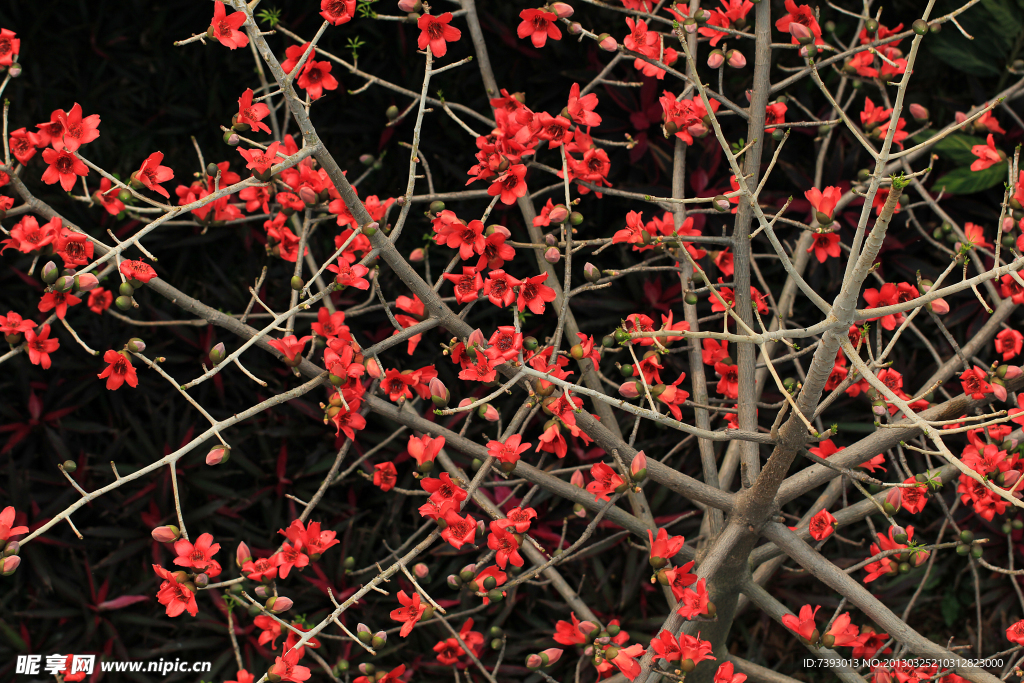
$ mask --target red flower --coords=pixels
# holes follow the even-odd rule
[[[169,192],[158,184],[168,181],[174,178],[173,170],[168,167],[160,165],[164,157],[163,152],[155,152],[148,157],[142,164],[139,170],[134,174],[134,178],[140,182],[149,189],[160,194],[166,198],[169,198]]]
[[[242,573],[246,575],[250,580],[262,582],[271,580],[277,578],[278,566],[269,558],[258,558],[260,559],[250,560],[242,565]],[[280,635],[280,627],[278,624],[278,635]],[[264,643],[262,634],[260,644]],[[277,626],[276,622],[271,621]],[[269,619],[268,616],[263,618]]]
[[[401,400],[411,400],[413,397],[410,387],[417,383],[417,378],[410,372],[401,372],[396,369],[388,369],[381,383],[381,389],[387,393],[389,398],[393,402],[398,402]]]
[[[48,148],[42,152],[43,161],[49,165],[42,175],[43,182],[50,185],[60,182],[61,186],[65,191],[70,192],[77,181],[78,176],[86,176],[90,173],[88,167],[74,154],[64,149],[59,151]]]
[[[787,104],[777,102],[766,106],[766,112],[765,123],[769,125],[781,123],[785,122],[785,115],[788,109]],[[764,129],[766,134],[773,133],[776,129],[773,127]],[[793,0],[787,0],[790,2]]]
[[[572,134],[569,130],[570,121],[561,115],[553,117],[546,112],[537,112],[536,121],[539,127],[536,134],[538,138],[549,142],[549,148],[554,149],[572,140]],[[550,198],[539,217],[534,218],[534,225],[541,225],[546,226],[550,224],[550,220],[546,218],[545,210],[548,214],[554,206]]]
[[[475,541],[475,535],[477,528],[477,523],[472,516],[467,514],[465,518],[461,517],[454,509],[449,508],[443,513],[442,518],[446,524],[441,534],[442,538],[456,549],[460,549],[465,544],[473,544]]]
[[[56,110],[57,118],[63,128],[62,132],[59,137],[54,137],[50,142],[55,150],[65,149],[71,152],[77,151],[81,145],[89,143],[99,137],[98,127],[100,123],[100,115],[93,115],[83,118],[81,104],[75,103],[70,111],[66,113],[62,110]]]
[[[236,680],[232,681],[227,681],[224,683],[254,683],[255,676],[244,669],[240,669],[236,676]]]
[[[294,546],[291,542],[285,542],[282,546],[282,550],[274,555],[273,559],[278,568],[279,576],[283,579],[287,577],[293,567],[303,568],[309,565],[309,559],[307,555],[301,551],[301,543],[297,542]]]
[[[106,386],[107,390],[117,390],[125,383],[134,388],[138,386],[137,374],[126,353],[109,350],[104,353],[104,361],[109,365],[97,377],[102,378],[107,378]]]
[[[157,598],[160,603],[166,606],[166,614],[170,617],[176,617],[186,611],[193,617],[197,615],[198,609],[194,593],[190,589],[171,578],[162,583],[157,593]]]
[[[1001,151],[997,150],[994,144],[993,134],[989,133],[986,140],[986,145],[974,145],[971,149],[971,153],[978,157],[970,166],[971,171],[978,171],[986,169],[995,164],[1003,161],[1005,157]]]
[[[642,212],[631,211],[627,214],[626,221],[626,226],[615,233],[612,240],[613,243],[623,243],[642,244],[645,228],[642,219]]]
[[[36,134],[29,131],[24,127],[12,132],[9,139],[9,147],[11,152],[20,163],[24,165],[35,155],[37,147],[44,146],[39,144],[40,141]],[[7,29],[0,29],[1,33]],[[2,45],[2,38],[0,38],[0,45]]]
[[[239,109],[236,120],[237,123],[247,125],[251,127],[253,131],[258,131],[262,130],[268,134],[272,132],[267,125],[261,122],[270,112],[268,105],[261,102],[253,105],[253,98],[254,94],[251,88],[246,90],[238,100]]]
[[[775,25],[778,30],[785,33],[791,33],[790,27],[792,23],[797,23],[806,27],[814,37],[814,42],[819,45],[824,43],[821,37],[821,29],[815,18],[814,11],[807,5],[803,5],[797,6],[794,0],[785,0],[785,7],[788,14],[778,19]],[[800,44],[795,35],[791,40],[792,44]]]
[[[742,673],[734,673],[734,666],[732,662],[723,662],[719,667],[716,672],[713,683],[744,683],[747,679],[747,675]]]
[[[365,277],[370,270],[365,266],[360,264],[351,265],[355,258],[353,254],[345,252],[336,264],[328,265],[327,270],[336,273],[335,281],[344,286],[352,286],[363,291],[369,289],[369,284]]]
[[[94,246],[85,233],[74,232],[66,228],[60,228],[60,219],[55,217],[50,222],[52,227],[59,235],[53,244],[54,252],[63,259],[67,267],[84,265],[93,257]]]
[[[607,465],[599,462],[594,464],[591,468],[590,473],[595,480],[587,484],[586,489],[595,495],[598,500],[610,500],[609,494],[614,493],[621,487],[625,487],[625,483],[619,475]]]
[[[311,638],[301,647],[295,647],[299,641],[301,637],[295,630],[289,629],[283,647],[283,652],[288,652],[294,649],[298,654],[299,660],[305,655],[305,646],[315,650],[322,645],[316,637]],[[294,622],[290,625],[299,631],[304,633],[310,630],[299,622]]]
[[[118,197],[120,191],[119,188],[113,187],[111,181],[106,178],[101,178],[99,189],[93,193],[93,198],[100,203],[103,207],[110,215],[115,216],[121,213],[125,209],[124,204]]]
[[[449,11],[437,16],[426,14],[422,15],[416,23],[421,32],[418,38],[418,48],[426,51],[428,44],[434,57],[438,58],[445,57],[447,50],[447,42],[453,42],[461,39],[461,31],[449,25],[452,19],[452,15]]]
[[[155,277],[157,277],[157,273],[152,267],[141,260],[135,261],[127,260],[121,262],[119,271],[129,280],[133,280],[145,284]]]
[[[869,583],[886,574],[897,574],[899,559],[895,554],[868,564],[865,569],[868,573],[864,579],[864,583]],[[907,548],[907,543],[898,543],[893,539],[896,527],[889,527],[888,538],[880,533],[876,534],[878,542],[870,545],[870,555],[875,555],[883,551]],[[906,531],[908,543],[913,540],[913,526],[907,526]]]
[[[59,341],[56,339],[49,339],[50,325],[43,325],[38,334],[32,328],[24,331],[27,351],[31,364],[39,365],[44,369],[49,369],[51,365],[49,354],[55,351],[59,348]]]
[[[707,615],[709,608],[709,596],[706,587],[706,580],[702,578],[696,583],[696,590],[688,588],[684,589],[679,600],[680,604],[677,613],[687,619],[692,619],[696,616]]]
[[[20,39],[15,38],[16,33],[5,28],[0,30],[0,66],[10,67],[13,63],[14,57],[18,55],[20,51]]]
[[[488,189],[488,195],[493,196],[500,195],[501,202],[506,205],[510,205],[516,202],[518,198],[525,196],[527,189],[524,179],[527,169],[524,164],[514,164],[504,173],[496,177]]]
[[[439,478],[426,478],[421,481],[421,485],[424,490],[431,494],[430,498],[436,505],[440,505],[446,501],[450,501],[458,505],[467,498],[467,492],[451,481],[449,473],[441,473]]]
[[[535,48],[541,48],[545,46],[547,39],[560,40],[562,35],[556,24],[558,18],[557,14],[539,9],[524,9],[519,16],[523,20],[518,29],[518,36],[522,39],[529,36]]]
[[[536,315],[542,315],[545,308],[545,302],[553,302],[557,296],[552,288],[541,284],[547,279],[548,273],[521,280],[517,305],[521,313],[527,306]]]
[[[60,219],[55,217],[41,227],[34,216],[28,215],[14,225],[10,232],[11,238],[4,241],[4,249],[13,248],[23,253],[28,253],[40,249],[53,242],[59,237],[60,229]]]
[[[355,14],[356,6],[356,0],[321,0],[321,10],[320,15],[327,21],[336,26],[346,23],[352,20]]]
[[[309,679],[311,674],[309,669],[298,664],[300,655],[298,651],[293,649],[285,653],[283,657],[277,657],[274,665],[270,668],[268,673],[278,676],[278,680],[296,683],[301,683]]]
[[[223,45],[233,50],[240,47],[246,47],[249,41],[248,37],[239,30],[246,20],[246,14],[240,11],[232,13],[230,17],[226,17],[226,6],[221,2],[215,2],[215,11],[210,27],[212,33],[211,37],[216,39]]]
[[[1008,627],[1006,631],[1006,636],[1009,641],[1019,645],[1024,645],[1024,620],[1020,620]]]
[[[445,437],[443,436],[432,438],[428,435],[423,435],[419,437],[410,436],[407,449],[411,457],[420,465],[433,462],[440,450],[445,445]]]
[[[578,83],[574,83],[571,88],[568,100],[567,110],[570,118],[573,122],[579,125],[588,127],[599,126],[602,120],[600,116],[593,111],[596,107],[598,103],[598,98],[596,94],[590,93],[580,98],[580,87]]]
[[[722,362],[715,363],[715,371],[721,377],[716,387],[716,391],[727,398],[736,399],[738,396],[738,365],[727,365]]]
[[[1002,354],[1003,360],[1007,361],[1021,353],[1024,336],[1019,331],[1011,329],[1005,329],[996,334],[995,343],[996,352]]]
[[[842,195],[841,187],[827,186],[823,192],[814,187],[805,192],[805,196],[815,211],[832,220],[835,207]],[[829,221],[823,221],[819,219],[820,224],[825,225]]]
[[[433,220],[433,226],[436,233],[435,242],[440,245],[445,245],[453,249],[458,249],[462,260],[467,261],[475,254],[484,254],[485,240],[483,235],[484,227],[481,221],[475,220],[465,224],[458,220],[453,211],[444,210]]]
[[[280,143],[275,141],[270,145],[266,151],[256,149],[248,150],[240,147],[236,148],[239,153],[247,162],[246,168],[253,170],[254,174],[264,174],[273,166],[276,161],[277,154]],[[244,188],[247,189],[256,189],[254,188]]]
[[[534,508],[529,507],[525,508],[516,507],[507,512],[506,519],[501,520],[504,524],[514,526],[516,533],[526,533],[530,527],[533,519],[537,518],[537,514]]]
[[[488,279],[483,286],[483,292],[494,305],[504,308],[512,304],[516,299],[517,295],[514,288],[522,284],[519,280],[507,274],[502,270],[493,270],[488,273]]]
[[[818,541],[826,540],[835,530],[836,520],[827,510],[823,509],[813,516],[809,522],[809,529],[811,537]]]
[[[841,254],[840,241],[839,235],[834,233],[814,233],[812,245],[807,249],[807,253],[814,252],[816,257],[823,264],[828,257],[838,258]]]
[[[588,621],[580,622],[573,611],[571,617],[572,623],[561,620],[556,623],[556,631],[553,638],[559,644],[570,646],[576,644],[583,644],[588,642],[588,634],[596,628],[596,625]]]
[[[490,523],[491,532],[488,537],[488,547],[496,552],[495,561],[502,570],[510,563],[517,567],[522,567],[525,563],[519,552],[519,544],[516,538],[503,526],[504,520],[495,520]]]
[[[992,387],[987,381],[987,373],[980,368],[974,367],[961,374],[960,378],[965,394],[969,395],[974,399],[983,399],[985,394],[992,393]]]
[[[413,593],[411,598],[407,595],[405,591],[401,590],[397,596],[402,607],[393,610],[390,614],[391,619],[396,621],[403,622],[400,632],[401,637],[407,637],[415,625],[423,615],[427,607],[426,605],[422,604],[418,593]]]
[[[827,647],[839,647],[854,646],[859,644],[860,640],[858,627],[851,624],[851,619],[848,613],[844,613],[835,619],[828,631],[827,630],[822,640]]]
[[[7,506],[0,514],[0,542],[5,543],[14,536],[26,534],[29,532],[29,528],[25,526],[13,526],[16,516],[16,512],[13,506]]]
[[[393,488],[396,482],[397,474],[394,464],[390,462],[375,464],[375,471],[373,477],[373,481],[374,485],[379,487],[383,491],[387,492]]]
[[[174,560],[175,565],[196,570],[196,572],[203,572],[214,565],[218,565],[212,558],[220,549],[220,544],[213,543],[213,536],[208,533],[201,534],[194,545],[186,539],[182,538],[174,543],[174,550],[177,556]]]
[[[815,607],[813,610],[809,604],[803,606],[800,611],[799,617],[789,614],[783,615],[781,619],[784,625],[795,632],[812,645],[816,643],[818,634],[816,629],[815,620],[816,611],[820,610],[820,606]]]
[[[298,339],[294,334],[280,339],[272,339],[267,341],[268,345],[277,350],[283,354],[285,363],[291,365],[296,365],[302,361],[302,354],[306,343],[313,338],[310,334]]]
[[[658,564],[663,567],[666,562],[678,554],[685,542],[685,538],[681,536],[674,536],[669,539],[666,529],[659,527],[656,539],[649,528],[648,533],[650,544],[650,557],[652,566]]]
[[[30,320],[24,320],[21,315],[10,310],[7,316],[0,315],[0,333],[7,335],[19,335],[35,329],[35,324]]]
[[[487,445],[489,457],[493,457],[502,463],[514,465],[520,459],[520,455],[527,450],[532,444],[528,442],[522,443],[520,434],[513,434],[506,439],[504,443],[495,440],[489,441]]]
[[[318,62],[308,59],[297,81],[298,86],[306,91],[312,101],[322,98],[324,90],[336,90],[339,84],[336,78],[331,75],[332,65],[329,61]]]
[[[633,681],[639,674],[642,668],[634,659],[645,655],[645,648],[638,644],[635,644],[627,647],[619,647],[615,645],[609,645],[604,648],[605,659],[619,669],[628,680]]]
[[[55,309],[58,319],[64,319],[66,314],[67,308],[81,303],[81,299],[69,293],[59,292],[54,292],[45,293],[38,306],[38,310],[44,312]]]

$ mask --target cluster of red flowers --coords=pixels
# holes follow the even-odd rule
[[[867,45],[882,42],[875,46],[875,51],[866,50],[859,52],[845,62],[844,67],[847,72],[856,74],[865,78],[879,78],[883,80],[892,80],[906,71],[907,62],[898,46],[901,40],[889,38],[898,33],[904,28],[902,23],[890,29],[879,23],[875,32],[869,33],[866,27],[862,29],[859,38],[861,45]],[[879,56],[876,62],[876,50]]]

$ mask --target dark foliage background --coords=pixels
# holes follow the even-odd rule
[[[105,169],[126,176],[151,152],[161,150],[181,183],[200,169],[190,135],[209,161],[229,160],[238,171],[241,158],[220,139],[243,89],[258,86],[249,49],[230,52],[218,44],[172,47],[172,42],[206,29],[213,5],[196,1],[66,0],[0,4],[0,24],[19,33],[24,74],[9,85],[11,130],[47,120],[51,111],[80,103],[85,114],[101,114],[101,137],[82,152]],[[214,661],[214,681],[234,677],[224,614],[203,594],[198,618],[167,619],[153,597],[157,585],[150,564],[169,564],[172,556],[149,536],[150,529],[175,518],[167,470],[95,500],[73,517],[86,539],[80,542],[63,523],[23,549],[23,567],[0,585],[0,679],[12,680],[15,653],[97,652],[115,659],[181,658]],[[10,442],[0,450],[0,505],[12,505],[37,526],[79,498],[55,467],[68,458],[78,463],[75,480],[88,491],[112,482],[111,460],[123,475],[164,455],[206,428],[201,417],[153,373],[140,369],[140,388],[109,393],[95,375],[103,368],[55,325],[62,346],[48,372],[19,359],[0,365],[0,427]],[[235,450],[230,465],[210,469],[199,451],[180,461],[182,501],[192,537],[210,531],[222,547],[218,558],[232,578],[234,546],[242,539],[257,551],[271,551],[297,511],[286,492],[308,500],[333,460],[338,444],[311,395],[261,415],[227,434]],[[1022,56],[1022,3],[1018,0],[984,0],[961,21],[980,40],[968,42],[950,28],[926,42],[908,98],[928,106],[938,123],[981,102],[1008,83],[1007,64]],[[146,241],[162,278],[212,306],[238,313],[248,302],[247,288],[266,264],[270,269],[264,300],[278,310],[287,303],[290,264],[266,257],[260,223],[201,232],[196,227],[163,228]],[[326,585],[343,594],[360,579],[345,576],[340,560],[350,554],[362,568],[398,545],[419,523],[414,499],[382,493],[357,476],[331,489],[313,516],[344,541],[314,567],[284,585],[312,624],[324,616]],[[361,195],[397,196],[404,187],[411,123],[386,128],[385,109],[409,100],[379,87],[350,96],[363,82],[333,65],[342,86],[313,107],[313,122],[339,162],[357,177],[361,154],[383,155],[383,166],[360,186]],[[530,2],[478,2],[499,84],[524,93],[533,110],[560,111],[571,83],[591,80],[608,57],[568,36],[538,52],[515,36],[519,12]],[[599,88],[602,138],[638,138],[637,149],[610,148],[612,185],[640,192],[667,192],[672,144],[661,137],[658,98],[664,86],[678,93],[679,83],[647,81],[642,88]],[[619,618],[635,637],[654,633],[666,609],[651,589],[644,551],[621,543],[567,567],[569,582],[581,582],[583,598],[604,618]],[[129,336],[140,335],[175,378],[192,379],[213,343],[232,341],[216,328],[187,326],[134,329],[81,307],[70,316],[77,331],[96,349],[120,348]],[[360,37],[359,67],[418,92],[424,59],[415,52],[416,30],[409,25],[361,20],[329,31],[321,46],[350,60],[349,38]],[[578,302],[587,333],[605,335],[629,312],[653,313],[680,303],[675,276],[625,279],[598,299]],[[555,620],[569,616],[553,591],[521,591],[519,602],[477,614],[477,628],[500,624],[513,634],[508,657],[516,664],[525,653],[549,646]],[[297,382],[270,356],[247,354],[247,367],[272,384],[266,391],[231,370],[191,392],[216,418],[231,415]],[[973,598],[953,561],[934,575],[910,622],[937,640],[967,636],[962,626]],[[470,139],[440,111],[427,116],[423,146],[439,190],[461,190],[475,150]],[[749,610],[736,624],[736,653],[795,675],[802,652],[777,626]],[[901,220],[882,256],[884,277],[890,281],[937,274],[945,263]],[[816,131],[803,129],[789,142],[765,199],[779,202],[812,186]],[[32,190],[97,237],[139,228],[63,196],[38,181],[42,168],[37,155],[24,173]],[[34,312],[42,288],[26,275],[30,258],[8,252],[0,265],[0,311]],[[582,202],[585,236],[609,236],[633,205],[590,195]],[[481,79],[473,63],[436,80],[446,98],[487,112]],[[943,203],[958,220],[993,225],[1002,187],[998,186]],[[408,640],[392,639],[379,657],[389,668],[400,662],[429,665],[436,634],[416,632]],[[1008,582],[986,580],[983,599],[989,633],[999,632],[1014,614],[1016,599]],[[706,172],[708,187],[728,188],[726,165],[710,136],[688,155],[688,177]],[[780,573],[774,589],[792,609],[805,602],[808,591],[830,612],[838,602],[819,585],[796,574]],[[851,179],[869,159],[843,134],[828,159],[824,185]],[[412,360],[396,349],[384,363],[413,369],[434,362],[449,386],[457,385],[452,365],[437,354],[442,334],[428,335]],[[320,26],[317,2],[265,0],[261,7],[280,7],[284,26],[308,37]],[[915,385],[933,370],[930,356],[906,336],[895,366]],[[449,550],[432,555],[429,589],[451,599],[443,579],[474,556]],[[960,296],[947,322],[961,342],[983,321],[976,300]],[[558,533],[570,506],[543,494],[532,500],[543,518],[540,538]],[[620,14],[578,7],[586,26],[621,37],[627,31]],[[242,614],[243,646],[248,670],[262,672],[268,663],[249,618]],[[391,334],[386,317],[370,313],[349,323],[365,345]],[[897,610],[916,585],[915,574],[872,585]],[[911,24],[922,3],[900,0],[886,4],[882,24]],[[674,446],[679,436],[644,425],[638,440],[650,455]],[[181,319],[170,303],[143,289],[139,316]],[[809,281],[822,292],[837,286],[842,274],[834,262],[810,267]],[[361,453],[390,434],[396,426],[372,416],[355,449]],[[788,93],[817,113],[824,108],[821,96],[807,79]],[[663,489],[650,500],[657,516],[671,516],[687,508]],[[527,240],[517,211],[498,205],[492,219],[508,225],[516,239]],[[411,250],[430,231],[426,218],[412,217],[401,248]],[[99,603],[123,595],[150,595],[150,601],[117,611],[98,611]],[[387,613],[356,607],[348,620],[388,629]],[[725,90],[738,102],[749,83],[750,68],[730,73]],[[853,20],[820,4],[822,20],[834,19],[841,37],[848,40]],[[825,422],[856,411],[867,417],[866,407],[851,399],[836,403]],[[480,306],[469,320],[486,331],[498,323],[494,308]],[[607,250],[602,268],[633,263],[630,252]],[[319,652],[332,664],[350,651],[331,640]],[[415,680],[449,680],[450,671],[425,665]],[[402,461],[405,438],[399,438],[376,458]],[[996,111],[1008,133],[1001,147],[1011,149],[1022,131]],[[471,53],[463,21],[464,38],[450,48],[449,63]],[[692,475],[699,467],[687,448],[672,462]],[[381,281],[390,296],[407,293],[385,267]],[[867,549],[839,544],[831,551],[860,560]],[[781,268],[760,262],[769,283],[781,283]],[[319,260],[328,252],[330,232],[311,245]],[[480,214],[485,202],[461,202],[459,214]],[[932,178],[963,165],[939,158]],[[704,232],[724,230],[732,222],[713,216]],[[280,56],[292,42],[280,35],[270,40]],[[623,80],[642,78],[628,65],[615,71]],[[914,520],[927,534],[935,509]],[[533,269],[528,255],[519,256],[516,275]],[[374,5],[380,13],[396,14],[393,0]],[[539,337],[552,332],[551,320],[532,330]],[[998,526],[979,523],[990,537],[1001,538]],[[533,173],[531,191],[552,181]],[[407,465],[398,486],[415,486]],[[438,253],[432,265],[437,274],[449,257]],[[730,118],[731,138],[745,134]],[[480,440],[483,428],[476,423],[468,433]],[[674,533],[698,534],[684,523]],[[778,62],[797,65],[789,52]]]

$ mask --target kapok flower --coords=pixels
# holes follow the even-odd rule
[[[42,152],[43,161],[49,165],[42,175],[42,181],[50,186],[59,182],[65,191],[70,192],[77,181],[78,176],[86,176],[90,173],[88,167],[74,154],[65,149],[59,151],[48,148]]]
[[[7,316],[0,315],[0,333],[7,335],[21,335],[35,328],[35,324],[30,320],[23,319],[21,315],[13,311],[9,311]]]
[[[150,155],[142,164],[140,168],[133,176],[136,180],[147,188],[169,199],[169,192],[158,184],[174,179],[174,174],[172,169],[168,167],[160,165],[164,157],[163,153],[158,151]]]
[[[523,9],[519,16],[523,20],[517,30],[518,36],[522,39],[530,37],[534,47],[539,49],[544,47],[549,36],[552,40],[560,40],[562,35],[557,25],[558,15],[553,12],[549,12],[542,9],[531,9]]]
[[[488,537],[488,547],[496,552],[495,561],[501,569],[505,569],[508,563],[521,568],[525,563],[519,552],[519,542],[504,526],[505,522],[501,520],[495,520],[490,523],[491,532]]]
[[[75,103],[70,111],[66,113],[61,110],[57,110],[57,118],[63,127],[62,135],[54,138],[50,141],[55,150],[66,149],[70,152],[76,152],[81,145],[89,143],[99,137],[98,127],[101,121],[100,116],[95,114],[83,118],[81,104]]]
[[[173,578],[163,581],[157,593],[159,603],[166,606],[166,614],[170,617],[176,617],[186,611],[192,616],[197,616],[198,608],[193,591],[184,585],[176,582]],[[167,575],[171,574],[163,570]]]
[[[700,640],[699,636],[690,636],[684,633],[680,633],[678,640],[679,651],[681,664],[685,664],[686,660],[690,660],[693,664],[697,664],[705,660],[713,660],[717,659],[712,655],[712,644],[708,641]]]
[[[817,541],[822,541],[829,537],[834,531],[838,521],[827,510],[823,509],[813,516],[809,522],[809,531],[811,536]]]
[[[620,487],[624,489],[626,485],[622,479],[612,468],[605,464],[600,462],[595,464],[591,467],[590,474],[595,480],[587,484],[586,489],[595,495],[598,500],[603,500],[610,501],[610,494],[617,492]]]
[[[734,673],[734,666],[732,662],[723,662],[719,667],[716,672],[713,683],[744,683],[747,679],[747,675],[742,673]]]
[[[598,104],[598,96],[594,93],[590,93],[580,98],[580,87],[578,83],[574,83],[570,90],[567,107],[566,108],[570,119],[575,123],[582,126],[590,127],[599,126],[602,119],[594,110]]]
[[[785,626],[795,632],[805,640],[812,645],[817,643],[819,636],[815,623],[815,618],[816,612],[822,607],[816,606],[813,610],[809,604],[803,606],[800,611],[799,617],[792,614],[783,615],[781,620]]]
[[[482,278],[480,274],[475,267],[469,267],[463,266],[462,270],[462,274],[445,274],[443,277],[454,284],[454,292],[457,302],[461,304],[476,300],[484,286]]]
[[[621,647],[614,645],[609,645],[604,648],[605,661],[609,662],[619,669],[628,680],[633,681],[639,674],[642,668],[634,659],[644,655],[646,651],[640,644],[634,644],[627,647]]]
[[[300,654],[297,650],[293,649],[285,653],[283,657],[277,657],[273,666],[269,669],[268,674],[276,677],[276,680],[283,681],[289,681],[295,683],[301,683],[309,679],[311,674],[309,668],[298,665]]]
[[[403,624],[400,631],[400,636],[404,638],[408,636],[414,626],[423,616],[428,606],[421,603],[421,599],[419,593],[414,593],[411,597],[402,589],[397,596],[402,607],[393,610],[390,614],[391,619],[404,623]]]
[[[360,264],[353,264],[354,259],[354,255],[350,253],[345,253],[336,263],[328,266],[327,270],[336,273],[335,280],[338,284],[345,286],[352,286],[363,291],[369,289],[369,282],[364,278],[369,272],[368,267]]]
[[[835,207],[842,195],[842,191],[840,187],[832,186],[827,186],[823,192],[814,187],[805,192],[805,196],[817,213],[818,223],[823,226],[826,226],[832,222]]]
[[[648,533],[650,544],[650,563],[655,569],[659,569],[667,564],[669,560],[679,553],[685,542],[684,536],[674,536],[670,538],[666,529],[659,527],[656,538],[648,528]]]
[[[267,581],[277,578],[278,568],[277,564],[270,558],[260,558],[255,560],[251,559],[243,564],[241,568],[243,573],[251,580],[260,582]]]
[[[267,341],[268,345],[277,350],[284,355],[283,361],[290,367],[294,367],[301,363],[302,359],[302,354],[306,343],[313,338],[310,334],[298,339],[295,335],[290,335],[278,340],[273,339]]]
[[[336,26],[344,24],[352,20],[355,15],[356,9],[356,0],[321,0],[321,10],[320,15],[327,21]]]
[[[767,125],[783,123],[785,121],[785,117],[788,107],[785,103],[777,102],[766,106],[766,111],[765,122]],[[765,129],[765,134],[769,134],[777,130],[773,126]]]
[[[697,583],[695,589],[687,588],[683,589],[682,594],[679,599],[679,606],[677,613],[687,619],[692,619],[696,616],[709,615],[713,608],[713,603],[709,603],[709,596],[707,591],[705,579],[700,579]]]
[[[97,377],[102,378],[107,378],[106,386],[107,390],[118,390],[125,382],[134,389],[138,384],[136,371],[126,353],[109,350],[104,353],[104,361],[109,365]]]
[[[503,524],[514,527],[516,533],[526,533],[531,525],[533,519],[537,518],[537,514],[535,509],[531,507],[523,508],[517,507],[508,511],[506,515],[506,519],[501,520]]]
[[[393,488],[396,482],[397,474],[394,464],[390,462],[379,463],[374,466],[373,484],[379,487],[383,491],[387,492]]]
[[[257,148],[250,150],[239,147],[236,148],[239,153],[247,161],[246,168],[251,170],[256,174],[265,174],[276,162],[277,152],[280,146],[280,142],[274,141],[265,152]]]
[[[418,19],[417,26],[422,31],[418,39],[418,48],[425,51],[429,45],[431,52],[435,58],[445,57],[447,50],[447,42],[453,42],[461,39],[461,31],[449,25],[452,19],[452,13],[446,12],[436,17],[426,13]]]
[[[1024,336],[1019,331],[1012,329],[1005,329],[996,334],[995,343],[996,352],[1002,354],[1003,360],[1007,361],[1020,354],[1024,340]]]
[[[16,33],[5,28],[0,30],[0,66],[10,67],[13,63],[13,59],[20,53],[20,39],[15,38]]]
[[[501,202],[506,205],[511,205],[526,194],[527,186],[524,179],[527,169],[524,164],[513,164],[503,173],[497,176],[489,187],[487,192],[491,196],[500,196]]]
[[[29,528],[25,526],[13,526],[16,516],[16,512],[14,506],[7,506],[0,514],[0,543],[5,543],[13,537],[29,533]]]
[[[646,231],[642,218],[642,212],[631,211],[627,214],[626,221],[626,226],[615,233],[612,238],[613,243],[624,243],[641,244]]]
[[[527,306],[534,315],[542,315],[545,308],[545,303],[555,301],[556,293],[552,288],[542,284],[548,278],[548,272],[522,280],[520,284],[517,306],[521,313]]]
[[[38,306],[38,310],[45,312],[55,309],[57,317],[63,320],[66,315],[67,308],[81,303],[81,299],[67,292],[54,292],[45,293]]]
[[[322,98],[324,90],[336,90],[339,84],[336,78],[331,74],[332,64],[327,61],[316,61],[308,59],[297,81],[298,86],[306,91],[312,101]]]
[[[407,448],[409,454],[417,463],[417,465],[422,466],[426,464],[432,464],[439,452],[444,446],[446,437],[442,436],[433,438],[425,434],[418,437],[414,436],[410,436]]]
[[[32,329],[25,331],[25,336],[26,346],[31,364],[39,365],[44,369],[49,369],[51,365],[51,361],[49,354],[55,351],[59,348],[59,341],[56,339],[49,339],[50,328],[51,329],[49,325],[43,325],[38,334]]]
[[[1006,631],[1006,636],[1009,641],[1018,645],[1024,645],[1024,620],[1020,620],[1008,627]]]
[[[483,294],[488,297],[492,304],[504,308],[509,306],[516,300],[517,296],[514,288],[520,285],[520,281],[499,269],[488,272],[488,279],[483,286]]]
[[[269,115],[269,106],[261,102],[253,104],[253,98],[254,94],[251,88],[248,88],[238,100],[239,110],[236,119],[236,123],[250,126],[253,131],[262,131],[269,134],[271,131],[267,125],[261,121]]]
[[[506,439],[504,443],[494,440],[487,443],[488,455],[495,458],[502,463],[502,470],[509,466],[507,471],[511,471],[520,458],[521,454],[530,448],[531,442],[522,443],[521,435],[517,434],[513,434]]]
[[[249,40],[247,35],[239,30],[246,20],[245,12],[237,11],[232,13],[230,17],[226,16],[226,8],[223,2],[215,2],[214,15],[208,33],[211,38],[215,38],[223,45],[233,50],[240,47],[247,47]]]
[[[993,391],[991,386],[987,381],[987,373],[982,369],[978,367],[974,367],[961,374],[960,379],[962,385],[965,393],[975,399],[983,399],[984,395]]]
[[[309,559],[307,555],[301,551],[301,543],[293,544],[289,542],[285,542],[282,546],[282,550],[273,556],[274,561],[278,568],[279,576],[283,579],[287,577],[293,567],[303,568],[309,565]]]
[[[121,262],[119,271],[129,280],[139,281],[144,284],[147,283],[157,275],[156,271],[148,264],[141,260],[134,261],[130,260],[126,260]]]
[[[853,646],[859,644],[859,630],[857,626],[851,624],[851,619],[848,613],[844,613],[836,618],[829,629],[822,637],[822,642],[827,648],[838,647]]]
[[[824,263],[829,256],[837,258],[841,255],[840,240],[840,235],[831,233],[814,233],[812,245],[807,249],[807,253],[814,252],[816,257],[820,263]]]
[[[36,134],[23,127],[12,132],[9,139],[9,147],[11,152],[20,163],[24,165],[35,155],[38,147],[42,146]],[[0,29],[1,33],[7,29]],[[2,38],[0,38],[0,44],[2,44]]]
[[[420,481],[421,487],[426,491],[431,494],[430,498],[435,504],[440,505],[445,501],[449,500],[458,505],[467,498],[467,492],[452,481],[448,473],[442,472],[438,478],[426,478]]]
[[[992,134],[988,134],[985,145],[974,145],[971,149],[971,153],[978,157],[970,166],[971,171],[978,171],[986,169],[995,164],[1003,161],[1006,157],[1001,151],[996,149]]]
[[[477,522],[472,516],[467,514],[463,519],[454,508],[447,508],[440,518],[446,525],[441,534],[442,538],[458,550],[465,544],[474,544],[477,527]]]
[[[204,533],[198,537],[195,544],[183,538],[174,543],[174,550],[177,554],[173,564],[183,567],[194,569],[198,573],[206,570],[217,563],[212,558],[220,549],[220,544],[213,543],[213,536],[209,533]]]

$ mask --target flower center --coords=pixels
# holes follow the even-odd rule
[[[445,25],[438,21],[432,21],[429,25],[427,30],[428,34],[431,39],[441,39],[443,35],[444,26]]]
[[[73,160],[69,154],[63,154],[58,159],[55,165],[59,174],[65,175],[69,175],[73,173]]]

